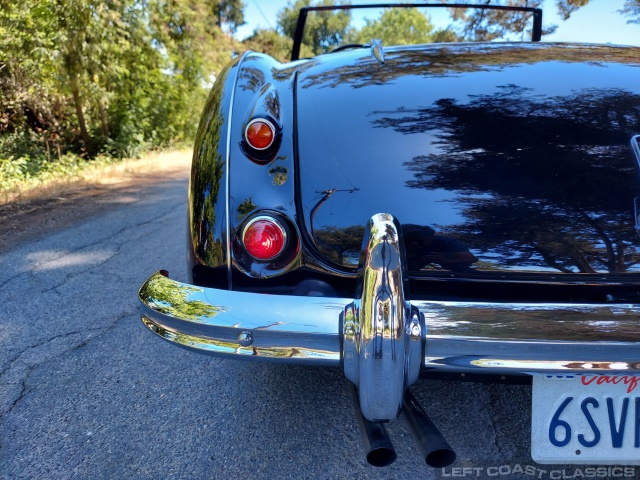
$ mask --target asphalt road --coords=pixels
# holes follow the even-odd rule
[[[443,471],[426,467],[402,417],[388,427],[398,453],[398,462],[382,470],[366,465],[352,405],[349,385],[338,370],[295,367],[217,359],[188,352],[163,342],[145,330],[138,317],[137,289],[156,269],[165,268],[178,280],[187,280],[184,248],[187,171],[177,177],[110,197],[102,207],[85,216],[80,203],[75,221],[63,229],[34,236],[0,255],[0,479],[29,478],[58,479],[269,478],[463,478],[502,478],[548,478],[554,467],[535,465],[529,452],[531,390],[529,386],[423,381],[413,390],[458,453],[458,461]],[[517,467],[534,466],[540,470],[534,475],[513,475]]]

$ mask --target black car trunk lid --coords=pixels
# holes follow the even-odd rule
[[[640,194],[640,174],[629,144],[632,136],[640,131],[639,49],[577,45],[496,45],[414,47],[387,51],[384,65],[361,51],[322,57],[301,70],[297,83],[298,204],[308,241],[325,262],[347,271],[357,268],[363,228],[370,216],[381,211],[396,216],[403,228],[409,271],[413,277],[514,278],[544,277],[550,282],[567,281],[585,273],[612,280],[640,272],[640,244],[635,232],[634,201]]]

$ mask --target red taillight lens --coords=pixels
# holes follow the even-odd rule
[[[276,220],[270,217],[257,217],[249,222],[243,230],[242,241],[248,253],[257,260],[266,261],[274,259],[283,252],[286,246],[287,238],[285,230]]]
[[[264,150],[270,147],[274,142],[276,133],[275,128],[272,123],[264,119],[256,119],[249,123],[245,131],[245,140],[251,147],[257,150]]]

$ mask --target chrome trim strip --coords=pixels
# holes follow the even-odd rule
[[[632,149],[635,154],[637,161],[640,167],[640,135],[636,135],[631,138],[631,145]]]
[[[413,301],[412,305],[419,309],[424,316],[428,331],[428,336],[437,337],[478,338],[490,338],[496,341],[527,340],[533,341],[602,342],[640,342],[640,305],[630,304],[548,304],[514,303],[510,304],[482,302]]]
[[[250,52],[248,51],[242,56],[237,65],[237,70],[236,70],[230,97],[230,103],[228,111],[228,118],[225,122],[227,126],[225,162],[225,182],[226,194],[225,203],[226,225],[226,238],[227,269],[228,287],[232,290],[232,271],[231,248],[230,206],[230,155],[233,111],[234,105],[235,93],[237,86],[240,69],[244,60]]]
[[[238,340],[211,339],[182,333],[168,328],[143,315],[142,321],[150,330],[163,338],[181,346],[218,356],[229,356],[233,358],[254,357],[261,360],[284,361],[291,363],[326,366],[336,366],[339,362],[339,352],[318,350],[317,348],[307,348],[303,346],[295,346],[287,345],[283,346],[271,345],[246,346],[242,345],[243,332],[238,335]]]
[[[640,342],[582,342],[560,341],[511,341],[472,337],[427,337],[427,349],[423,367],[439,371],[504,374],[561,373],[609,373],[616,371],[640,373]]]

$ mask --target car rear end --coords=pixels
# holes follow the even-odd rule
[[[366,48],[282,65],[263,55],[249,53],[230,66],[215,86],[198,133],[189,196],[189,285],[156,274],[140,289],[144,325],[163,338],[191,349],[222,356],[341,367],[358,390],[359,406],[368,422],[393,419],[407,405],[406,390],[424,371],[534,376],[534,395],[541,400],[533,415],[544,430],[534,432],[534,459],[543,462],[637,462],[639,400],[630,385],[640,370],[640,256],[635,208],[640,194],[636,136],[640,122],[640,84],[636,82],[640,50],[626,46],[481,44],[419,46],[387,49],[383,61]],[[561,416],[569,418],[574,431],[596,434],[593,425],[623,439],[626,450],[557,430]],[[256,148],[246,134],[255,121],[264,122],[273,137]],[[626,390],[593,390],[602,384],[627,386]],[[260,222],[276,234],[251,233]],[[269,251],[263,256],[249,244],[256,241]],[[563,388],[550,387],[548,378],[561,378]],[[605,373],[608,380],[589,380]]]

